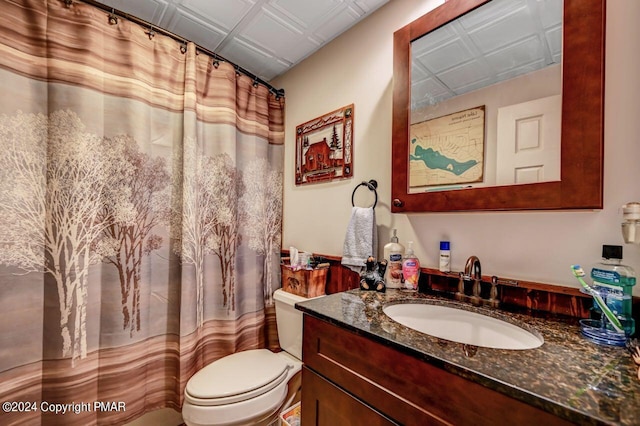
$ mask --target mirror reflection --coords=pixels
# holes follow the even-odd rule
[[[560,167],[562,24],[563,0],[494,0],[412,42],[411,47],[411,105],[409,141],[409,193],[437,190],[556,181],[560,180]]]

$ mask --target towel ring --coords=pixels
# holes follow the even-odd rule
[[[371,179],[367,182],[364,181],[357,185],[354,189],[352,195],[352,206],[354,206],[355,208],[354,197],[357,190],[360,186],[365,186],[374,193],[375,199],[374,203],[372,208],[375,208],[377,204],[378,198],[376,189],[378,185],[376,180]]]

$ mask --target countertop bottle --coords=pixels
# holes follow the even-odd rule
[[[635,271],[630,267],[621,263],[622,257],[622,246],[606,245],[602,245],[602,256],[603,260],[591,270],[591,276],[594,290],[598,291],[608,307],[620,320],[627,336],[632,335],[635,329],[635,324],[632,314],[632,290],[636,283]]]
[[[407,249],[404,257],[402,263],[402,271],[404,283],[403,288],[407,290],[418,290],[418,282],[420,274],[420,263],[418,258],[414,254],[412,246],[413,242],[409,240]]]
[[[386,288],[402,288],[402,261],[404,254],[404,246],[398,242],[397,230],[393,228],[393,235],[389,243],[384,246],[384,259],[388,259],[388,263],[385,275]]]
[[[450,272],[450,241],[440,241],[440,246],[439,269],[442,272]]]

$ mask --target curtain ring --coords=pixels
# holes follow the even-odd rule
[[[114,9],[113,8],[111,12],[108,16],[108,23],[111,25],[117,25],[118,23],[118,18],[116,14]]]

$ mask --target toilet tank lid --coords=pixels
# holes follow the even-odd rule
[[[324,297],[324,295],[318,296],[312,298],[308,298],[291,293],[286,291],[281,288],[275,290],[273,295],[275,300],[287,303],[293,306],[296,303],[305,301],[321,297]]]
[[[209,399],[226,398],[237,396],[258,390],[281,378],[291,366],[285,357],[280,356],[266,349],[258,349],[235,353],[224,357],[206,366],[191,377],[186,386],[186,392],[192,397],[205,400]]]
[[[301,296],[290,293],[280,288],[275,291],[273,296],[275,300],[289,304],[293,306],[295,303],[305,301],[310,299]]]

